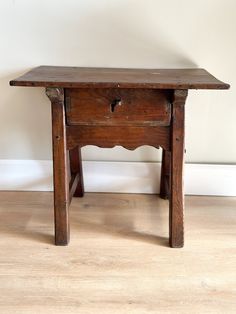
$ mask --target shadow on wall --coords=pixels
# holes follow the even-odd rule
[[[154,68],[177,67],[196,67],[195,63],[177,46],[173,48],[173,44],[163,28],[152,30],[157,27],[148,20],[148,13],[144,14],[140,8],[134,8],[133,12],[123,3],[113,3],[107,6],[95,5],[86,13],[78,16],[75,11],[69,15],[57,16],[54,11],[48,9],[45,13],[45,30],[44,45],[40,46],[41,51],[35,51],[35,55],[29,56],[29,63],[30,67],[38,66],[39,54],[43,55],[40,64],[84,66]],[[1,146],[5,154],[1,158],[14,158],[41,159],[51,159],[51,149],[50,105],[48,100],[40,88],[8,87],[8,81],[28,70],[28,64],[26,69],[20,73],[10,73],[0,78],[2,93],[4,93],[4,102],[2,102],[4,122],[1,126]],[[36,32],[32,41],[43,40],[36,36],[43,36]],[[51,29],[47,29],[51,19],[54,25]],[[60,31],[55,33],[56,25],[60,25]],[[13,57],[19,58],[19,65],[21,65],[20,54]],[[19,36],[22,29],[18,28]],[[13,145],[9,150],[9,145]],[[149,158],[145,155],[145,160]],[[78,6],[75,10],[78,12]]]

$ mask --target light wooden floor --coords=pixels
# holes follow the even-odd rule
[[[236,198],[198,197],[186,197],[186,239],[184,249],[172,249],[167,246],[168,226],[168,202],[160,199],[154,195],[88,194],[82,199],[74,199],[71,206],[71,241],[69,247],[57,247],[53,245],[52,193],[20,192],[0,192],[0,314],[54,313],[105,314],[186,313],[191,314],[215,313],[236,313]]]

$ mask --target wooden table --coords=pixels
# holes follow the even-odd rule
[[[81,152],[81,147],[87,145],[95,145],[101,147],[112,147],[119,145],[132,150],[142,145],[149,145],[163,148],[160,196],[165,199],[169,199],[170,235],[170,247],[182,247],[184,242],[184,221],[183,217],[184,207],[183,181],[184,145],[184,124],[185,102],[189,89],[228,89],[229,85],[218,80],[203,69],[129,69],[40,66],[30,71],[17,79],[10,81],[10,85],[36,87],[45,87],[47,95],[51,101],[52,117],[53,162],[54,184],[55,245],[67,245],[69,241],[69,205],[73,196],[82,197],[84,193]]]

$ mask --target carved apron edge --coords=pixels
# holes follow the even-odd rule
[[[64,90],[63,88],[55,87],[46,87],[46,88],[45,92],[48,97],[49,98],[51,102],[64,102]]]

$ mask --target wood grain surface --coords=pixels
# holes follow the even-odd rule
[[[236,198],[224,197],[186,197],[186,246],[180,250],[174,250],[168,247],[168,203],[154,195],[87,193],[82,199],[74,198],[70,206],[71,226],[71,246],[63,247],[54,246],[53,215],[53,194],[36,192],[0,192],[0,228],[1,232],[0,243],[0,314],[125,314],[157,314],[161,313],[170,314],[236,314],[236,289],[236,214],[235,210]]]
[[[184,241],[184,225],[183,221],[184,207],[183,181],[184,145],[184,107],[188,89],[228,89],[229,85],[218,80],[203,69],[137,69],[87,68],[43,66],[33,69],[17,79],[10,81],[10,85],[23,86],[46,86],[46,93],[51,102],[52,112],[54,187],[55,235],[55,245],[66,245],[69,241],[69,203],[74,195],[83,196],[83,187],[82,164],[80,153],[76,148],[88,145],[94,145],[106,148],[120,145],[128,149],[134,149],[143,145],[149,145],[157,148],[161,147],[166,151],[170,151],[170,165],[164,154],[162,171],[161,196],[170,199],[170,215],[169,226],[171,247],[183,247]],[[170,168],[171,176],[164,174],[166,168]]]
[[[170,245],[173,247],[183,247],[184,243],[184,179],[183,175],[184,167],[185,131],[185,103],[188,92],[188,90],[175,90],[173,96],[172,113],[171,136],[171,158],[170,167],[171,171],[170,180],[170,200],[169,204],[170,212],[170,224],[169,228],[170,234]]]
[[[96,88],[146,88],[169,89],[229,89],[229,85],[218,80],[204,69],[197,68],[191,69],[139,69],[95,68],[48,66],[41,66],[33,69],[17,79],[10,81],[10,85],[19,86],[31,86],[54,87],[61,87],[66,88],[70,87],[85,88],[89,87]]]
[[[122,127],[116,126],[80,126],[66,126],[67,144],[67,149],[73,149],[77,145],[81,146],[90,145],[95,145],[99,147],[107,148],[111,148],[115,146],[122,146],[128,149],[133,150],[140,146],[145,145],[149,145],[157,148],[161,147],[167,150],[171,149],[170,148],[170,144],[169,137],[170,132],[169,127],[155,126],[157,127],[123,126]]]
[[[159,125],[166,126],[170,125],[171,115],[171,106],[169,98],[171,93],[165,90],[146,89],[77,89],[65,89],[66,116],[68,125],[92,125],[96,126],[101,125],[108,125],[125,126],[123,125],[155,126]]]
[[[52,136],[53,164],[53,171],[54,193],[54,202],[55,224],[55,245],[67,245],[69,241],[70,234],[69,229],[69,212],[68,214],[70,200],[69,196],[69,185],[68,156],[66,138],[65,112],[64,101],[64,89],[60,88],[47,88],[46,93],[51,102],[52,122]]]

